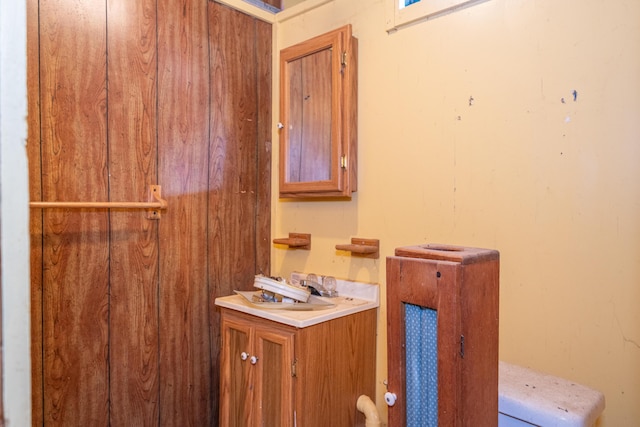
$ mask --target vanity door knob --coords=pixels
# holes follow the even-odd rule
[[[248,353],[244,352],[242,352],[240,356],[243,361],[247,360],[248,356],[249,357]]]
[[[250,361],[251,364],[254,365],[257,363],[258,359],[256,356],[251,356]]]

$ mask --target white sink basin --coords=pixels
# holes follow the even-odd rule
[[[334,305],[328,308],[309,310],[291,310],[289,306],[278,309],[271,306],[262,307],[247,300],[243,295],[233,295],[216,298],[215,302],[217,306],[228,308],[295,327],[303,328],[340,317],[378,307],[379,303],[379,288],[377,284],[347,281],[338,279],[337,284],[338,297],[331,298],[313,297],[316,302],[324,302]],[[298,279],[306,277],[301,273],[292,273],[292,279]]]

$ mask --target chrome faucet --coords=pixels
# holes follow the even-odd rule
[[[324,287],[321,283],[311,280],[305,279],[300,281],[300,285],[309,289],[312,295],[320,296],[325,297],[338,297],[338,291],[334,289],[329,290]]]

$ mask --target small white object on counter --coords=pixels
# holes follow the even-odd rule
[[[255,275],[254,287],[281,295],[291,301],[288,302],[294,302],[293,300],[305,302],[310,298],[310,292],[308,289],[297,286],[293,286],[284,281],[280,281],[261,275]]]
[[[337,285],[338,297],[328,298],[317,297],[336,305],[330,309],[304,311],[286,310],[262,309],[251,303],[241,295],[233,295],[216,298],[215,305],[231,309],[299,328],[303,328],[348,315],[379,307],[379,288],[377,284],[363,283],[337,279]],[[305,278],[306,274],[294,272],[291,277],[293,283]]]

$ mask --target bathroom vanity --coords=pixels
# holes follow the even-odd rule
[[[262,308],[238,294],[216,299],[216,305],[220,307],[221,319],[220,425],[229,426],[351,426],[364,425],[364,416],[355,408],[359,395],[375,396],[375,348],[378,299],[378,286],[361,284],[369,289],[364,294],[350,293],[358,283],[338,280],[339,298],[322,298],[331,303],[332,307],[315,310],[291,310]]]

